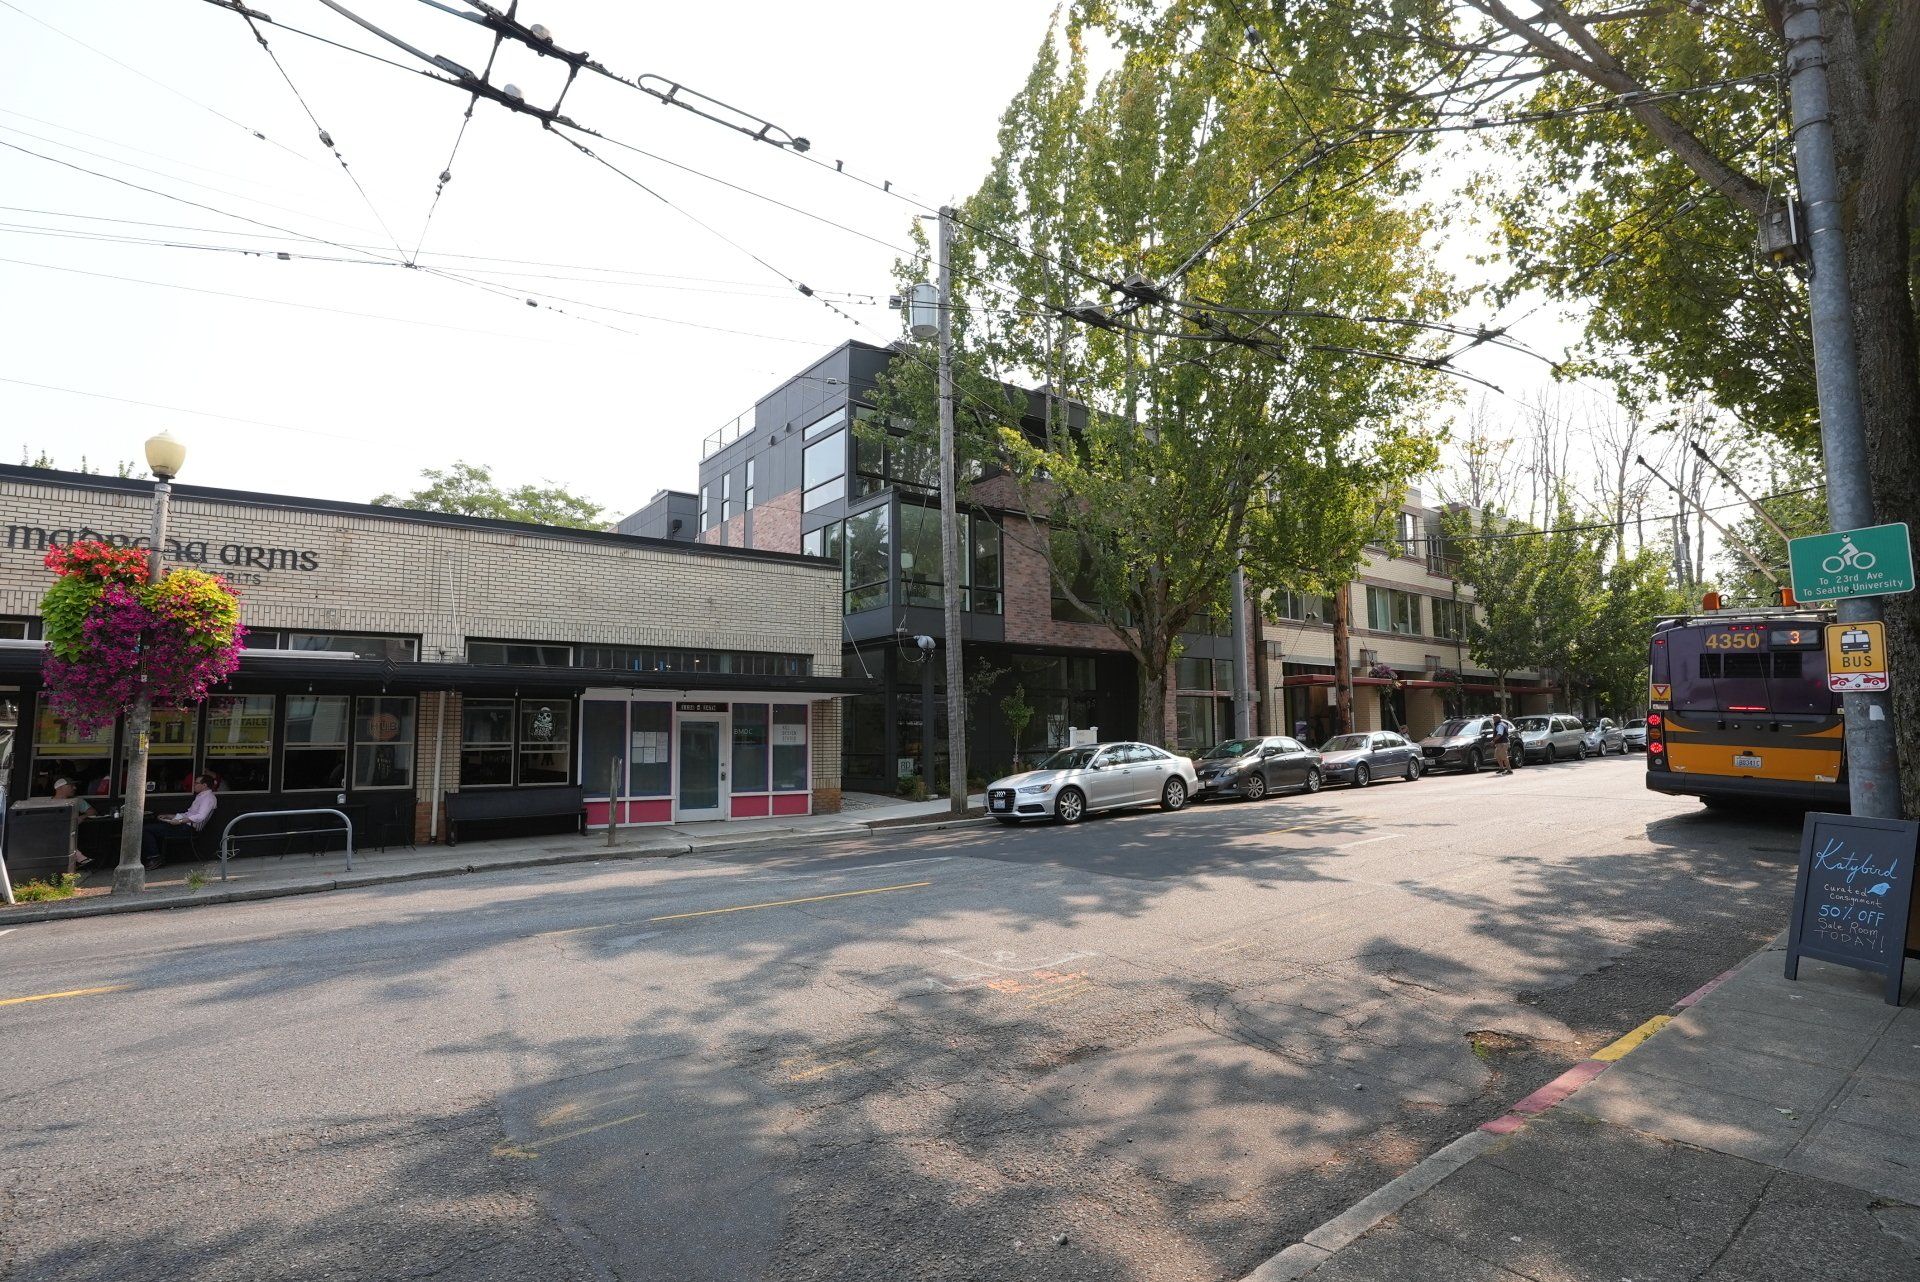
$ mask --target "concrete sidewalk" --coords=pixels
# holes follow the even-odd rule
[[[1585,1063],[1263,1264],[1246,1282],[1622,1282],[1782,1282],[1810,1278],[1905,1282],[1920,1278],[1920,1007],[1886,1005],[1880,979],[1824,963],[1802,961],[1797,984],[1783,979],[1783,942],[1775,945]],[[1920,995],[1920,964],[1909,963],[1907,1001]]]
[[[49,920],[248,901],[497,870],[606,860],[719,853],[734,849],[808,845],[866,837],[876,830],[985,821],[949,819],[947,801],[903,802],[860,796],[852,809],[839,814],[666,826],[638,826],[619,829],[610,847],[605,831],[492,841],[467,841],[452,849],[438,845],[356,851],[349,870],[344,852],[241,857],[229,861],[226,881],[221,880],[219,862],[169,864],[148,874],[146,893],[136,898],[84,894],[72,899],[0,907],[0,927]],[[111,866],[88,869],[82,889],[112,884]],[[975,810],[985,807],[981,796],[969,798]]]

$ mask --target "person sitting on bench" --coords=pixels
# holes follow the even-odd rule
[[[220,785],[220,779],[209,771],[195,776],[192,782],[193,797],[186,810],[174,814],[154,816],[144,824],[142,863],[149,868],[158,868],[165,860],[164,841],[184,825],[197,834],[213,816],[217,800],[215,795]]]

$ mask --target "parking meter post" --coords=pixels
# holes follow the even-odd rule
[[[1875,524],[1853,325],[1823,26],[1820,0],[1789,0],[1780,26],[1785,40],[1797,180],[1806,215],[1810,259],[1809,306],[1830,523],[1833,529],[1857,529]],[[1890,698],[1881,692],[1843,695],[1846,766],[1852,814],[1858,817],[1898,819],[1900,802]],[[1877,598],[1842,599],[1836,613],[1842,623],[1878,622],[1882,615]]]

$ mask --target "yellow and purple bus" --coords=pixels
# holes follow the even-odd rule
[[[1823,628],[1833,617],[1824,611],[1792,607],[1719,610],[1657,620],[1651,642],[1646,782],[1649,790],[1699,797],[1711,807],[1774,801],[1845,812],[1848,805],[1840,695],[1828,691]]]

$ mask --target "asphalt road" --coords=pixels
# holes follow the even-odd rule
[[[1214,806],[1093,818],[1076,829],[979,827],[709,860],[569,866],[193,911],[33,925],[0,934],[0,999],[81,992],[0,1006],[5,1126],[0,1128],[0,1277],[27,1282],[172,1279],[1236,1279],[1276,1249],[1746,955],[1781,928],[1790,896],[1797,820],[1720,816],[1644,791],[1638,757]]]

